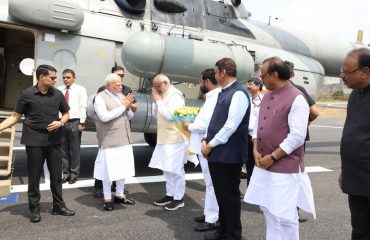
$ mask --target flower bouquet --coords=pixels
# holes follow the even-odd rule
[[[190,136],[190,132],[184,129],[183,126],[184,123],[189,123],[194,122],[195,119],[199,112],[200,108],[198,107],[184,107],[176,109],[173,113],[172,120],[173,121],[176,123],[176,126],[185,137],[189,140]]]

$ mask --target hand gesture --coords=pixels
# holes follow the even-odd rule
[[[274,161],[272,160],[271,155],[267,154],[269,155],[266,155],[259,160],[258,161],[259,168],[260,167],[264,169],[267,169],[273,165]]]
[[[134,99],[134,95],[131,93],[129,93],[129,94],[121,99],[121,104],[128,110],[130,109],[132,102],[133,104]]]
[[[85,125],[83,124],[79,124],[78,127],[78,131],[81,132],[85,130]]]
[[[259,164],[259,161],[263,160],[262,159],[262,158],[261,154],[257,151],[253,150],[254,161],[255,161],[256,166],[261,167]]]
[[[159,93],[157,88],[153,87],[152,90],[152,95],[155,102],[161,100],[162,98],[160,94]]]
[[[60,121],[53,121],[52,123],[48,125],[47,129],[49,132],[57,129],[61,127],[62,127],[62,122]]]
[[[340,189],[343,189],[342,178],[342,174],[341,172],[338,178],[338,182]]]
[[[206,141],[202,141],[201,151],[203,155],[204,158],[208,159],[208,157],[212,149],[212,147],[209,147]]]

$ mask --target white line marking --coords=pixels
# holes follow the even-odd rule
[[[94,144],[90,145],[81,145],[81,148],[98,148],[98,145],[93,145]],[[137,147],[138,146],[150,146],[146,143],[135,143],[137,144],[133,144],[133,146]],[[25,150],[25,147],[24,146],[21,146],[17,147],[13,147],[13,150]]]
[[[125,179],[125,184],[141,184],[145,183],[164,182],[165,180],[163,175],[155,175],[157,176],[134,177],[130,177]],[[86,180],[79,180],[74,184],[69,184],[67,183],[63,184],[63,189],[68,189],[79,188],[90,187],[94,186],[94,179],[90,179]],[[330,172],[334,170],[332,170],[318,166],[305,167],[306,172],[310,173],[323,172]],[[12,188],[11,193],[27,192],[28,186],[27,184],[23,185],[13,185]],[[192,173],[190,174],[185,174],[186,180],[198,180],[203,179],[203,173]],[[40,191],[50,190],[50,183],[44,183],[40,185]]]
[[[308,173],[324,172],[331,172],[334,170],[329,169],[319,166],[312,166],[310,167],[305,167],[305,171]]]
[[[343,129],[343,127],[337,126],[331,126],[317,125],[310,125],[310,127],[326,128]]]

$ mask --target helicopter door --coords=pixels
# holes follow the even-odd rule
[[[0,47],[0,97],[0,107],[3,103],[3,97],[5,93],[4,94],[5,76],[5,54],[4,56],[5,49],[2,47]]]
[[[0,107],[1,113],[11,112],[15,108],[20,92],[33,85],[32,70],[30,75],[25,74],[20,64],[26,59],[35,59],[35,36],[32,30],[25,30],[25,28],[21,28],[0,23]]]

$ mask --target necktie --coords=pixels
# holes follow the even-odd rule
[[[66,89],[65,96],[65,100],[66,98],[67,103],[69,103],[69,86],[67,86]]]

